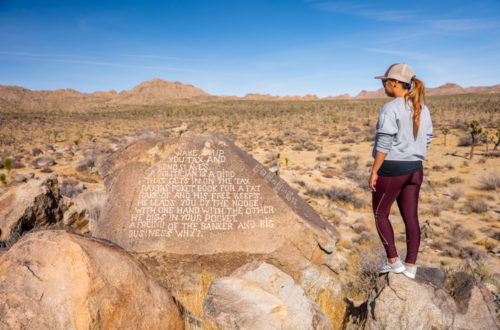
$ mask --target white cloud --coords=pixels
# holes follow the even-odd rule
[[[368,18],[373,20],[391,22],[400,22],[412,20],[416,18],[417,12],[410,10],[382,10],[377,8],[370,4],[364,4],[358,3],[337,1],[333,2],[329,1],[330,2],[321,1],[323,2],[313,2],[312,7],[322,10],[336,13],[353,15]]]
[[[464,19],[452,19],[434,20],[426,21],[432,28],[447,32],[461,32],[483,30],[489,30],[494,29],[500,27],[500,18],[491,19],[493,18],[471,19],[466,18]]]
[[[416,52],[408,51],[404,51],[385,49],[369,48],[365,48],[366,51],[384,54],[400,56],[415,59],[424,59],[429,57],[425,54]]]

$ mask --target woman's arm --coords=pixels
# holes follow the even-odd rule
[[[378,174],[377,173],[381,166],[387,154],[379,151],[376,151],[374,163],[372,168],[371,175],[369,181],[369,186],[371,190],[375,192],[376,190],[375,185],[376,187],[376,182],[378,178]]]

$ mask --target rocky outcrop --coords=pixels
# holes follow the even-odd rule
[[[28,233],[0,258],[0,328],[21,329],[183,329],[183,324],[179,312],[169,292],[158,284],[129,254],[112,244],[59,230],[50,230]]]
[[[290,276],[272,265],[261,262],[253,262],[238,269],[228,277],[215,280],[210,287],[203,305],[204,314],[221,328],[226,329],[333,329],[330,319],[323,313],[315,302],[307,296],[303,288],[296,284]]]
[[[236,264],[233,270],[256,257],[265,257],[282,266],[290,274],[299,279],[302,271],[312,263],[318,266],[323,265],[337,272],[339,262],[335,250],[335,243],[339,235],[332,225],[323,219],[284,181],[221,135],[209,133],[198,135],[187,132],[177,139],[144,139],[117,152],[102,162],[99,171],[103,177],[107,188],[108,200],[100,218],[90,229],[94,236],[108,239],[133,252],[145,254],[152,252],[169,253],[174,260],[177,254],[185,263],[191,261],[199,265],[200,256],[221,256],[210,260],[215,269],[220,262],[228,267],[232,255]]]
[[[34,228],[47,228],[55,224],[61,220],[63,216],[64,206],[59,189],[58,182],[56,173],[42,179],[34,179],[15,187],[10,188],[7,192],[0,197],[0,245],[6,246],[10,246],[16,242],[24,233]]]
[[[367,303],[367,310],[366,329],[495,329],[499,327],[494,315],[493,298],[489,292],[481,284],[476,282],[472,276],[465,273],[458,273],[445,279],[444,275],[439,269],[420,267],[416,279],[412,280],[401,274],[390,273],[379,278],[377,282],[377,286]]]
[[[188,132],[177,138],[148,138],[142,139],[118,151],[98,164],[99,172],[104,179],[108,197],[98,221],[89,223],[92,235],[112,241],[136,255],[161,284],[183,283],[183,290],[189,289],[196,281],[185,281],[186,277],[195,279],[205,271],[212,273],[216,278],[226,276],[239,267],[256,260],[273,264],[287,273],[298,283],[317,290],[317,283],[337,282],[333,279],[339,271],[343,261],[336,252],[335,244],[339,235],[332,225],[322,218],[283,180],[220,134],[208,133],[201,135]],[[321,281],[316,281],[307,274],[320,274]],[[176,272],[169,271],[174,267],[180,271]]]

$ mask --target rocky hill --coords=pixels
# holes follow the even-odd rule
[[[249,93],[243,97],[229,96],[217,96],[211,95],[191,85],[178,82],[172,82],[156,78],[139,84],[130,90],[126,90],[119,93],[113,90],[106,92],[82,93],[72,89],[66,89],[35,91],[16,86],[0,86],[0,112],[51,111],[65,111],[69,112],[90,111],[106,111],[140,105],[149,106],[170,104],[184,102],[199,102],[211,100],[259,100],[263,101],[270,100],[285,100],[289,101],[304,100],[364,99],[371,98],[386,98],[383,88],[373,91],[364,90],[354,97],[348,94],[319,98],[315,95],[309,94],[302,96],[275,96],[268,94]],[[477,93],[500,93],[500,85],[464,88],[456,84],[449,83],[436,88],[427,88],[427,95],[453,95]]]

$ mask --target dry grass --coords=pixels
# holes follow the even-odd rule
[[[203,311],[203,303],[211,283],[214,279],[213,274],[206,270],[201,273],[199,282],[195,290],[186,290],[182,287],[177,290],[174,295],[176,298],[182,310],[185,321],[186,330],[194,329],[201,329],[213,330],[220,329],[211,322],[204,318]]]
[[[342,295],[336,297],[333,295],[331,290],[325,289],[317,296],[315,300],[318,305],[323,312],[329,317],[332,322],[334,329],[338,330],[342,329],[342,326],[345,315],[346,305],[343,299]],[[326,287],[329,288],[331,287],[331,282],[329,281]]]

